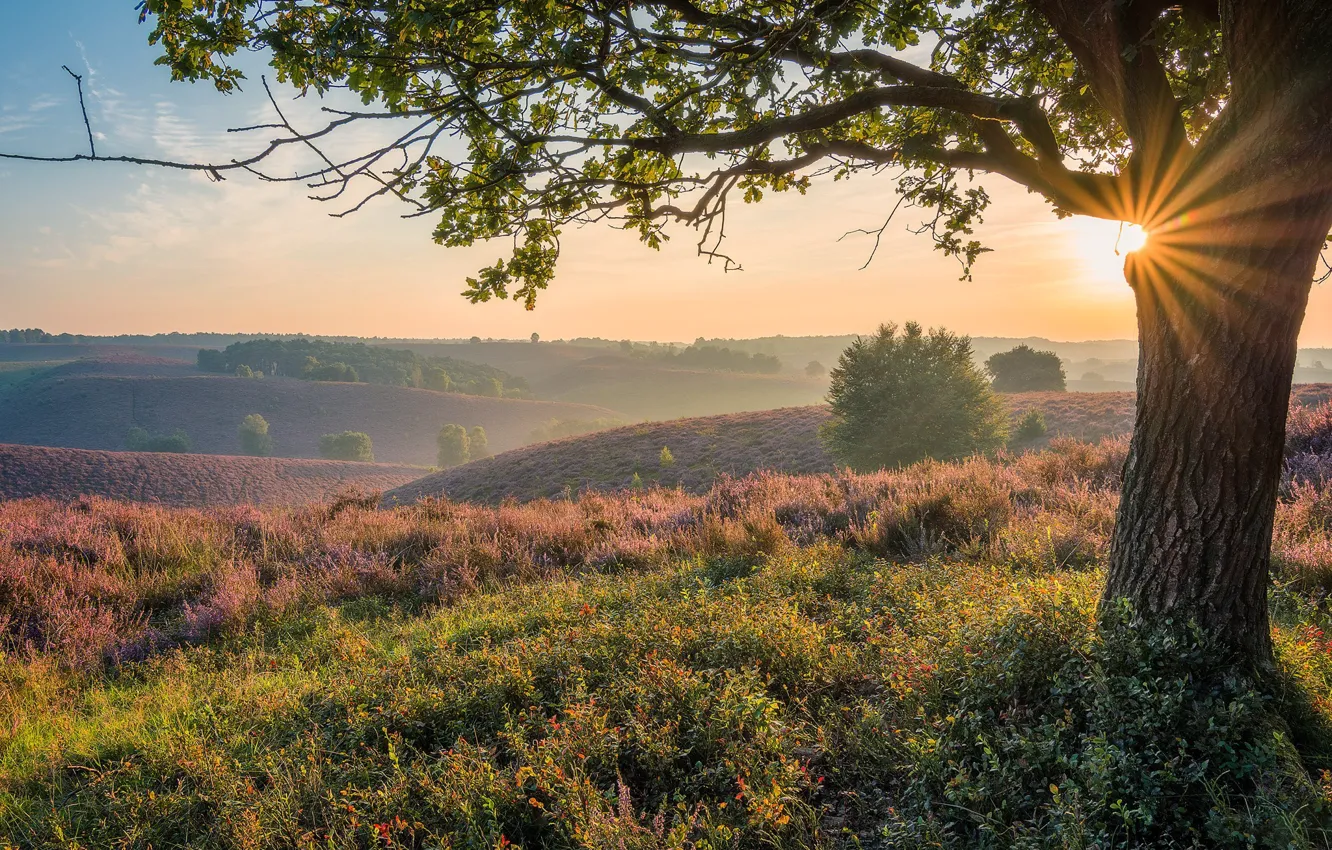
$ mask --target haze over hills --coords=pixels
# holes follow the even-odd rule
[[[279,457],[318,458],[320,436],[341,431],[363,431],[371,436],[378,461],[422,465],[435,463],[437,431],[446,423],[485,427],[494,450],[501,451],[525,444],[531,432],[549,419],[597,419],[617,416],[615,412],[590,406],[552,402],[493,398],[362,383],[334,383],[268,378],[259,380],[181,371],[181,365],[126,361],[80,361],[45,371],[10,388],[0,409],[0,442],[106,450],[124,449],[126,432],[137,426],[158,434],[184,429],[197,452],[232,455],[239,451],[238,427],[245,416],[256,412],[268,420]]]

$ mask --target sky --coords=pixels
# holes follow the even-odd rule
[[[350,217],[336,218],[297,184],[265,184],[241,175],[216,184],[202,176],[108,163],[34,164],[0,160],[0,326],[95,334],[183,331],[271,332],[404,337],[600,337],[668,340],[867,332],[882,322],[914,320],[976,336],[1038,336],[1060,340],[1134,338],[1133,300],[1122,278],[1116,224],[1088,219],[1056,220],[1042,200],[999,178],[986,179],[994,202],[979,237],[996,251],[981,258],[970,281],[959,280],[960,266],[907,229],[921,218],[905,208],[892,223],[867,269],[873,239],[847,232],[879,226],[896,201],[892,179],[867,175],[849,181],[816,183],[807,195],[776,195],[758,205],[734,205],[728,219],[726,249],[745,269],[730,273],[696,255],[694,231],[678,227],[664,250],[652,251],[630,234],[599,225],[565,233],[557,277],[532,313],[511,302],[472,305],[460,296],[466,277],[505,254],[498,243],[446,250],[430,241],[430,219],[403,220],[401,207],[386,200]],[[262,146],[269,136],[227,134],[226,129],[274,119],[258,81],[263,65],[257,56],[245,66],[253,78],[242,93],[222,96],[209,86],[171,82],[130,0],[0,0],[0,152],[57,155],[85,152],[88,143],[74,83],[61,66],[84,76],[88,110],[99,153],[192,160],[238,156]],[[1332,287],[1314,289],[1301,344],[1332,346]],[[319,103],[275,86],[282,107],[304,128],[319,127]]]

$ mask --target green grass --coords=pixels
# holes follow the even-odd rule
[[[1319,826],[1328,794],[1310,757],[1332,676],[1323,608],[1295,597],[1279,597],[1278,651],[1312,721],[1286,726],[1293,709],[1243,680],[1200,680],[1205,653],[1184,634],[1178,644],[1099,639],[1093,623],[1100,573],[941,561],[899,566],[825,545],[769,557],[693,559],[651,572],[594,576],[491,591],[443,608],[406,606],[372,597],[257,618],[213,643],[171,651],[114,673],[81,674],[14,657],[0,666],[0,840],[24,847],[340,847],[559,848],[1325,846]],[[1303,765],[1290,744],[1292,731],[1306,752]]]

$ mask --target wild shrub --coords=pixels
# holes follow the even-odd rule
[[[259,457],[270,457],[273,453],[274,445],[273,440],[269,433],[269,424],[260,414],[250,414],[245,417],[239,428],[239,440],[242,454]]]
[[[178,429],[168,435],[155,435],[140,427],[132,427],[126,434],[125,441],[126,448],[131,451],[173,453],[189,453],[193,447],[192,441],[183,429]]]
[[[362,432],[345,431],[340,433],[323,435],[320,440],[320,456],[326,459],[374,463],[373,444],[369,435]]]
[[[1010,445],[1018,445],[1024,443],[1028,443],[1046,436],[1048,430],[1044,414],[1038,409],[1032,409],[1023,414],[1010,439]]]
[[[900,331],[896,325],[882,325],[875,336],[857,339],[844,353],[832,373],[829,400],[834,418],[820,431],[829,450],[838,461],[858,471],[904,466],[927,458],[949,460],[1002,448],[1007,440],[1008,415],[973,361],[970,340],[939,329],[926,333],[919,324],[907,323]]]

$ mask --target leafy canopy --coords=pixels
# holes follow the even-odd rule
[[[234,91],[245,80],[233,58],[243,50],[267,51],[279,79],[311,93],[344,87],[383,111],[334,113],[327,128],[294,134],[252,158],[208,169],[252,168],[283,145],[316,145],[348,124],[393,118],[393,142],[300,175],[329,199],[344,197],[349,185],[362,180],[369,196],[400,196],[416,214],[438,216],[435,240],[452,247],[500,237],[513,240],[512,253],[467,281],[472,301],[511,296],[531,308],[552,277],[563,230],[588,221],[612,221],[659,247],[672,220],[696,228],[700,252],[735,266],[720,250],[728,201],[758,202],[771,192],[805,191],[813,179],[892,169],[902,199],[927,210],[922,231],[967,268],[985,249],[971,236],[991,199],[969,176],[977,170],[1002,174],[1044,195],[1060,214],[1078,213],[1139,221],[1165,212],[1143,208],[1134,181],[1167,153],[1190,149],[1222,112],[1230,92],[1216,2],[1148,0],[880,0],[871,4],[839,0],[579,0],[340,0],[145,0],[141,14],[175,79],[212,81],[221,91]]]
[[[822,429],[822,436],[833,457],[859,472],[903,466],[928,458],[949,460],[1002,448],[1008,435],[1007,414],[973,359],[970,340],[937,328],[926,333],[919,324],[910,321],[899,330],[895,324],[881,326],[875,336],[859,338],[844,352],[831,374],[829,398],[834,418]]]
[[[1057,354],[1051,351],[1037,351],[1024,343],[1006,352],[998,352],[986,360],[986,367],[993,377],[992,388],[999,392],[1066,391],[1066,376],[1061,362]]]

